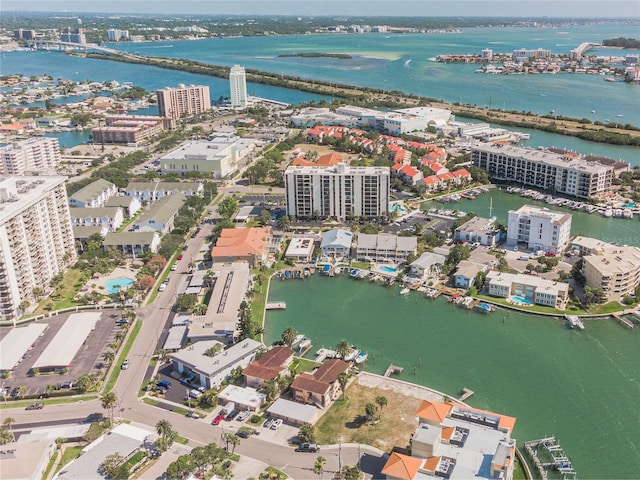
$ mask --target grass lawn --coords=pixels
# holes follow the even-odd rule
[[[82,452],[82,447],[76,446],[65,447],[62,454],[62,458],[60,462],[56,468],[56,472],[60,471],[63,467],[72,460],[80,456]]]
[[[337,444],[341,435],[343,443],[359,443],[371,445],[388,452],[395,446],[404,447],[408,446],[410,437],[415,431],[417,424],[415,413],[420,403],[418,398],[406,396],[393,391],[367,387],[360,385],[355,381],[347,388],[346,399],[340,398],[320,420],[316,425],[316,439],[319,444]],[[387,406],[383,408],[381,420],[374,425],[367,424],[365,420],[365,404],[374,403],[377,396],[383,396],[387,398]]]
[[[48,311],[43,307],[51,302],[54,304],[53,310],[57,310],[77,305],[73,300],[78,290],[79,289],[74,286],[82,275],[82,271],[71,267],[65,274],[62,281],[58,287],[58,291],[63,293],[63,296],[57,300],[53,300],[49,297],[41,300],[39,305],[33,313],[33,316],[45,313]]]
[[[291,368],[295,371],[296,375],[302,373],[306,372],[310,372],[322,364],[307,359],[301,358],[294,358]]]

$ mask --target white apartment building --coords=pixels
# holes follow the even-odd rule
[[[498,297],[507,298],[515,296],[521,299],[526,299],[527,303],[531,303],[565,310],[568,301],[569,287],[567,283],[553,281],[544,279],[535,275],[516,274],[494,271],[489,271],[485,279],[485,286],[489,295]]]
[[[401,264],[405,263],[410,253],[416,254],[417,249],[417,237],[404,237],[388,234],[366,234],[360,233],[356,242],[356,260],[374,263],[384,263]]]
[[[193,85],[187,86],[181,84],[176,88],[167,87],[156,91],[160,117],[180,118],[200,114],[211,109],[210,92],[208,86],[199,86]]]
[[[561,252],[567,247],[570,236],[572,218],[571,214],[553,211],[546,208],[529,205],[524,205],[517,210],[509,210],[507,237],[507,245],[512,246],[522,243],[526,243],[528,248],[536,251],[542,250],[548,253],[556,254]]]
[[[486,171],[491,177],[501,180],[513,182],[536,187],[542,189],[582,198],[590,198],[609,190],[614,176],[615,167],[594,161],[590,161],[575,154],[559,153],[543,150],[487,143],[481,143],[474,146],[472,150],[472,160],[474,165]]]
[[[0,147],[0,175],[23,175],[27,172],[36,170],[42,172],[48,172],[53,170],[61,162],[61,155],[57,138],[38,137],[34,137]]]
[[[74,238],[65,186],[65,176],[41,176],[37,177],[0,177],[0,321],[14,321],[24,313],[24,302],[34,302],[33,288],[47,289],[51,279],[76,261],[76,255]]]
[[[223,178],[237,170],[237,162],[255,149],[256,143],[255,139],[243,139],[239,137],[232,138],[224,137],[215,137],[210,140],[198,140],[185,142],[177,148],[159,159],[162,172],[175,172],[183,176],[189,172],[197,172],[211,174],[213,178]]]
[[[129,40],[130,35],[128,30],[122,30],[116,28],[112,29],[108,29],[106,33],[107,33],[107,40],[113,42],[117,42],[123,40]]]
[[[389,210],[390,169],[386,167],[352,167],[342,163],[329,167],[301,166],[289,166],[285,172],[286,206],[288,215],[309,218],[314,216],[333,217],[341,220],[358,216],[370,218],[386,216]]]
[[[246,76],[244,67],[235,64],[230,70],[229,78],[231,107],[238,109],[246,108],[248,99],[246,84]]]
[[[109,199],[116,194],[118,190],[115,184],[103,179],[98,179],[79,190],[69,197],[69,203],[72,207],[85,208],[92,208],[103,207]]]

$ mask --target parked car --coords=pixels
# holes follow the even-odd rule
[[[229,421],[230,421],[236,418],[240,412],[240,410],[238,409],[234,409],[227,415],[226,420]]]
[[[190,418],[192,418],[199,419],[201,415],[194,411],[189,411],[186,416]]]
[[[202,396],[202,392],[198,391],[200,390],[193,389],[189,391],[188,396],[193,399],[197,399],[201,397]]]
[[[180,256],[179,254],[177,258],[178,262],[180,260],[182,260],[183,256],[181,253]]]
[[[295,451],[298,452],[309,452],[314,453],[319,451],[319,447],[316,444],[304,443],[297,447]]]
[[[168,389],[162,386],[156,386],[156,392],[163,395],[166,394],[167,390]]]
[[[161,292],[162,292],[166,290],[167,286],[167,284],[165,283],[163,283],[159,286],[158,291]]]
[[[212,424],[213,425],[219,425],[221,421],[225,419],[225,415],[223,414],[219,414],[213,419]]]
[[[262,426],[266,428],[270,428],[273,423],[274,420],[272,419],[267,419]]]
[[[157,386],[160,386],[166,389],[172,388],[171,387],[172,385],[170,381],[166,380],[162,380],[158,382],[157,381]]]
[[[278,430],[282,424],[283,422],[283,420],[281,419],[277,419],[271,424],[270,429],[273,430]]]
[[[245,439],[249,437],[250,435],[247,431],[243,430],[239,431],[238,431],[236,435],[241,438]]]
[[[250,412],[247,410],[240,412],[236,419],[239,421],[243,421],[249,417]]]
[[[38,410],[43,408],[44,407],[44,403],[42,402],[35,402],[26,407],[26,410]]]

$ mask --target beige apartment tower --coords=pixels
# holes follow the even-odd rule
[[[159,116],[163,117],[178,118],[186,117],[203,113],[211,109],[209,86],[198,86],[192,85],[188,87],[181,83],[177,88],[169,88],[161,89],[156,91],[159,111]]]

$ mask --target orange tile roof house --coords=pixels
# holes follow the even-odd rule
[[[331,359],[325,361],[321,366],[312,373],[302,373],[296,377],[291,386],[293,398],[296,402],[315,405],[321,408],[327,407],[331,401],[338,397],[340,390],[340,385],[337,379],[339,374],[349,369],[349,364],[339,359]]]
[[[515,440],[510,437],[515,425],[515,418],[453,403],[442,403],[423,400],[416,411],[419,424],[411,439],[411,456],[395,452],[391,454],[381,472],[389,479],[408,480],[435,477],[454,480],[476,478],[512,480],[515,455]]]
[[[211,251],[212,262],[217,262],[221,263],[239,261],[247,261],[252,267],[256,267],[266,261],[269,250],[269,244],[271,236],[271,227],[263,228],[243,228],[223,229],[215,245]]]
[[[243,374],[246,386],[258,389],[265,387],[268,381],[275,380],[278,375],[284,375],[288,374],[288,367],[292,364],[294,352],[291,348],[282,346],[276,346],[268,351],[258,359],[252,362],[244,369]]]

